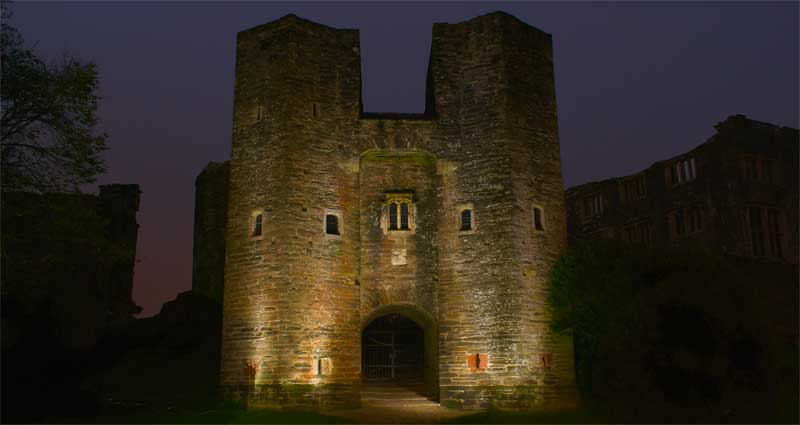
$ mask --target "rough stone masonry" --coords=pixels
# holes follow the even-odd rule
[[[445,406],[471,409],[492,406],[515,408],[568,406],[576,404],[572,339],[553,334],[548,327],[546,274],[566,246],[566,221],[558,139],[551,36],[505,13],[495,12],[459,24],[434,24],[427,83],[426,110],[421,114],[364,113],[362,108],[359,31],[333,28],[290,16],[238,33],[232,156],[230,163],[214,164],[197,181],[196,231],[202,232],[202,245],[194,248],[206,276],[194,280],[198,290],[217,294],[224,275],[221,387],[227,398],[246,398],[250,406],[313,407],[358,406],[362,381],[362,332],[372,321],[390,314],[412,319],[424,332],[423,377],[431,395]]]

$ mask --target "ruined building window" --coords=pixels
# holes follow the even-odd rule
[[[701,209],[698,207],[694,207],[690,208],[681,208],[671,212],[669,217],[672,240],[685,236],[700,232],[703,230],[703,217]]]
[[[652,240],[652,225],[650,221],[644,221],[625,227],[625,236],[627,241],[633,243],[641,243],[647,246],[649,246]]]
[[[469,209],[465,209],[461,211],[461,226],[460,230],[465,231],[472,230],[472,211]]]
[[[687,183],[696,179],[696,166],[694,157],[690,157],[676,161],[665,169],[666,174],[667,186],[675,186]]]
[[[620,198],[623,202],[646,198],[646,184],[645,177],[643,174],[630,178],[626,178],[619,183]]]
[[[703,227],[701,212],[699,208],[691,208],[693,209],[688,209],[686,213],[687,217],[687,225],[689,233],[696,233],[702,231]]]
[[[776,161],[772,159],[768,159],[753,155],[745,155],[740,160],[740,165],[744,179],[754,181],[759,181],[767,183],[777,183],[777,176]]]
[[[584,201],[584,212],[585,216],[589,217],[593,217],[602,215],[604,208],[604,200],[602,194],[597,194],[587,197]]]
[[[752,255],[756,257],[764,257],[783,258],[783,245],[784,233],[782,215],[781,211],[777,209],[756,207],[749,207],[747,210],[747,216],[748,232],[750,237],[751,251]]]
[[[257,108],[256,115],[256,119],[257,121],[261,121],[265,119],[265,108],[262,106],[258,106]]]
[[[767,221],[769,236],[769,246],[772,256],[779,258],[783,258],[782,252],[783,236],[781,215],[780,217],[780,211],[771,209],[767,211]]]
[[[682,208],[674,213],[674,217],[675,233],[676,235],[681,236],[685,233],[685,223],[684,212]]]
[[[413,212],[411,200],[411,194],[390,194],[387,201],[388,205],[388,216],[387,225],[385,228],[391,231],[405,231],[412,230],[413,226]]]
[[[534,213],[534,229],[538,231],[543,231],[544,229],[544,218],[542,209],[539,207],[534,207],[533,211]]]
[[[338,216],[331,214],[326,214],[326,218],[325,229],[326,234],[335,235],[339,235]]]
[[[255,237],[262,236],[263,214],[258,213],[260,214],[255,215],[254,220],[253,228],[251,234],[252,237]]]
[[[752,252],[754,256],[759,257],[764,256],[764,236],[762,220],[762,213],[761,208],[755,207],[748,208],[748,217],[750,228]]]

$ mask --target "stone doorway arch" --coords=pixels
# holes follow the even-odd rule
[[[432,400],[438,401],[439,386],[438,381],[439,359],[438,352],[438,325],[434,317],[425,310],[413,304],[406,304],[393,304],[381,306],[373,310],[362,322],[361,329],[362,379],[368,379],[365,373],[365,365],[364,361],[365,349],[364,342],[365,332],[369,332],[377,326],[386,329],[386,320],[394,320],[397,326],[411,334],[406,336],[404,343],[413,342],[413,328],[418,328],[421,333],[420,343],[422,343],[421,352],[422,367],[420,376],[425,386],[425,391]],[[403,374],[410,371],[396,370],[396,378],[404,378]]]

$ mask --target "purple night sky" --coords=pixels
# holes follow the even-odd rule
[[[139,183],[143,192],[139,215],[138,263],[135,270],[134,300],[144,308],[143,317],[158,313],[162,303],[191,288],[194,178],[208,162],[229,159],[236,32],[291,14],[334,27],[360,29],[364,111],[423,112],[425,79],[433,22],[458,22],[499,9],[553,35],[563,173],[567,187],[636,171],[698,145],[713,133],[713,125],[733,114],[798,128],[798,40],[799,2],[717,3],[548,3],[300,3],[134,2],[51,3],[16,1],[11,21],[43,57],[56,58],[66,53],[97,62],[100,71],[102,127],[109,135],[108,172],[98,183]]]

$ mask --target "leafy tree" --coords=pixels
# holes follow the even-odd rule
[[[2,15],[0,47],[2,70],[0,80],[0,94],[2,110],[0,121],[0,147],[2,190],[46,192],[63,191],[78,191],[80,185],[91,183],[105,170],[102,154],[106,147],[106,134],[97,131],[98,121],[98,75],[95,63],[68,56],[58,62],[46,63],[30,48],[26,47],[19,31],[8,23],[10,12],[7,2],[2,2]]]

